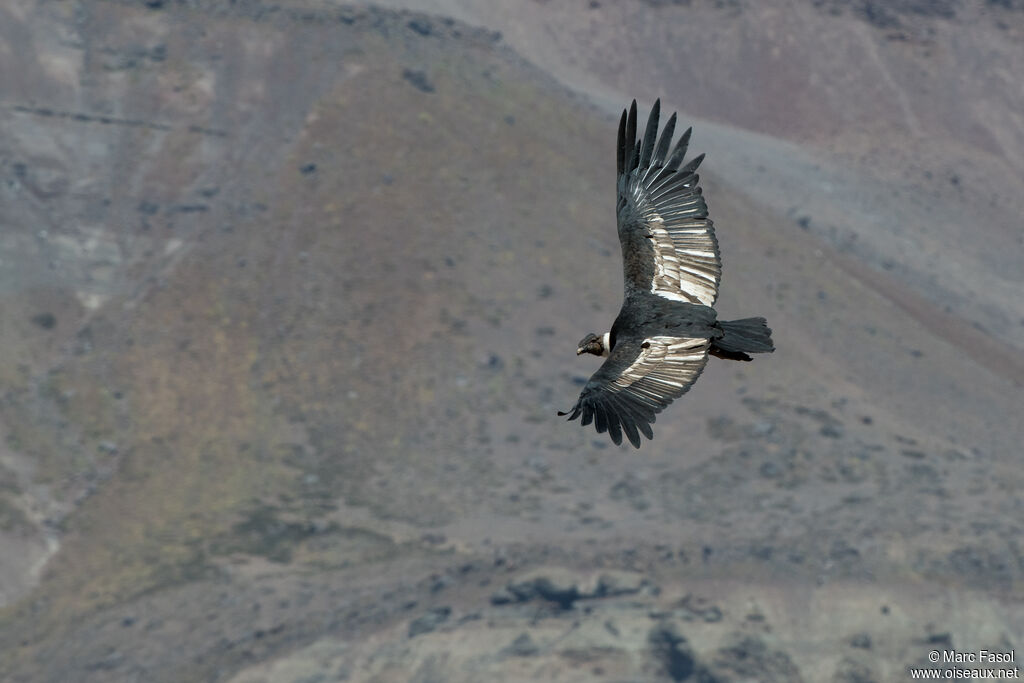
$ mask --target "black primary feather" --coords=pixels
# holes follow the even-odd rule
[[[650,113],[647,126],[644,134],[638,166],[642,168],[648,168],[651,161],[658,129],[660,114],[660,99],[654,103]]]

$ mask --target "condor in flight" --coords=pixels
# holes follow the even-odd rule
[[[617,154],[617,223],[623,257],[625,294],[621,309],[608,333],[587,335],[578,345],[577,354],[590,353],[608,358],[585,385],[575,406],[567,413],[569,421],[581,417],[584,426],[594,422],[598,433],[608,432],[615,444],[621,444],[623,432],[635,448],[641,445],[640,433],[652,440],[656,415],[688,390],[701,374],[710,354],[724,359],[750,361],[749,354],[774,351],[770,330],[762,316],[727,322],[718,320],[714,308],[722,269],[717,242],[695,170],[704,158],[703,154],[682,165],[692,129],[688,129],[669,154],[677,116],[672,114],[658,140],[660,99],[652,108],[643,138],[638,142],[636,101],[619,122]]]

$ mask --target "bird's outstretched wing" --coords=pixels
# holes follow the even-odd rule
[[[582,416],[581,424],[585,426],[594,421],[598,433],[608,432],[615,444],[621,444],[623,431],[636,449],[640,446],[640,433],[653,440],[651,425],[657,415],[675,399],[686,393],[701,373],[707,361],[710,340],[705,338],[656,336],[642,340],[619,340],[608,358],[585,385],[577,402],[567,414],[570,421]]]
[[[656,144],[659,122],[660,100],[654,103],[642,140],[636,141],[637,113],[635,100],[628,113],[624,111],[619,125],[617,150],[618,190],[617,212],[619,238],[628,257],[625,264],[627,293],[630,288],[649,291],[668,299],[712,306],[717,299],[721,270],[719,251],[713,228],[695,171],[704,157],[703,153],[682,166],[692,129],[687,129],[669,155],[676,118],[673,112]]]

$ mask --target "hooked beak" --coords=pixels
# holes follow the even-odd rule
[[[586,352],[585,351],[583,348],[578,348],[576,352],[577,355],[580,355]]]

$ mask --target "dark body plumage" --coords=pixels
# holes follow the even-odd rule
[[[609,357],[585,385],[575,406],[568,413],[570,421],[581,416],[583,426],[593,421],[599,434],[608,431],[615,444],[621,444],[623,432],[634,446],[639,447],[641,433],[651,440],[655,415],[688,390],[698,378],[710,354],[729,359],[750,361],[748,354],[774,351],[765,318],[751,318],[730,322],[718,321],[713,306],[717,298],[721,269],[718,246],[695,171],[703,159],[703,154],[682,165],[691,131],[687,129],[669,155],[676,117],[670,118],[657,141],[660,101],[654,104],[642,140],[636,140],[636,101],[627,112],[623,112],[618,135],[617,223],[624,264],[624,301],[607,338],[607,349],[591,334],[578,352],[605,353]]]

